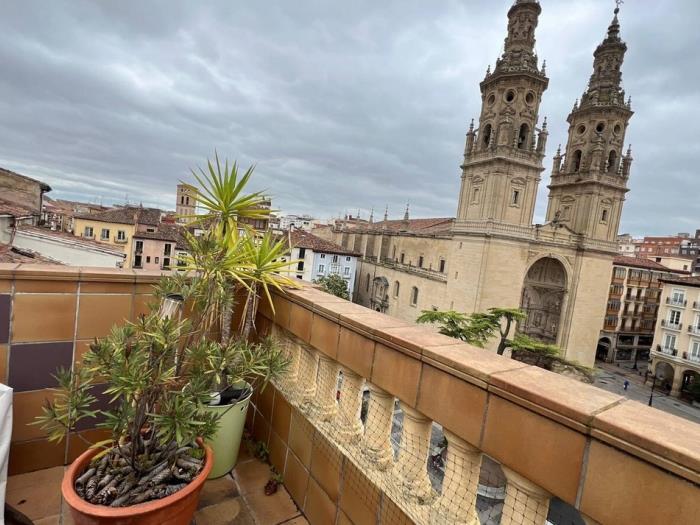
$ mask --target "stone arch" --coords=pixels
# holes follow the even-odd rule
[[[657,378],[657,385],[661,388],[667,391],[671,391],[674,380],[675,375],[675,371],[674,367],[670,364],[664,361],[658,361],[654,368],[653,373]]]
[[[580,171],[581,167],[582,159],[582,152],[579,148],[579,150],[574,151],[572,159],[572,172],[576,172]]]
[[[518,328],[519,332],[547,343],[556,344],[559,339],[560,327],[569,280],[566,265],[558,258],[550,255],[538,259],[529,267],[524,280],[520,307],[527,315]]]
[[[610,358],[610,353],[612,349],[612,340],[608,337],[601,337],[598,342],[597,346],[595,360],[608,361]]]
[[[529,136],[529,127],[527,123],[523,123],[519,128],[517,148],[521,149],[527,149]]]
[[[700,384],[700,373],[694,370],[690,369],[686,369],[682,371],[681,386],[681,393],[686,395],[691,396],[694,383],[695,384]]]
[[[613,173],[613,174],[617,172],[617,154],[615,150],[613,149],[614,150],[610,150],[608,157],[607,166],[607,170],[605,170],[609,173]]]
[[[491,140],[492,128],[491,124],[485,124],[484,128],[482,132],[481,131],[482,139],[481,141],[484,148],[487,148]]]

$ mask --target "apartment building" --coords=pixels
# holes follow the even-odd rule
[[[183,264],[182,259],[187,252],[186,242],[184,236],[184,228],[173,225],[161,224],[156,231],[139,231],[134,234],[132,265],[133,269],[162,270],[168,270]]]
[[[700,380],[700,277],[666,277],[661,279],[662,289],[659,315],[655,330],[651,358],[651,370],[655,375],[659,384],[670,392],[671,396],[690,396],[692,385]]]
[[[355,276],[359,254],[330,241],[323,239],[303,230],[292,230],[289,234],[291,249],[291,260],[298,260],[294,273],[297,279],[311,282],[321,277],[337,274],[343,277],[347,283],[351,301],[355,285]]]
[[[596,359],[609,362],[626,361],[647,361],[652,344],[662,288],[661,279],[665,277],[680,277],[689,275],[687,271],[674,270],[646,258],[626,256],[617,256],[613,262],[613,269],[605,317],[596,352]]]
[[[112,209],[95,213],[75,215],[74,234],[79,237],[96,240],[106,244],[125,246],[126,259],[123,264],[125,268],[132,268],[132,256],[134,252],[133,241],[134,234],[138,232],[155,232],[159,226],[162,212],[157,209],[132,206],[122,206]]]
[[[680,255],[694,258],[693,259],[693,273],[700,273],[700,229],[697,229],[694,237],[689,239],[687,243],[683,244],[680,249]]]
[[[672,255],[681,253],[682,246],[688,244],[690,240],[690,235],[686,233],[680,233],[674,236],[645,236],[639,248],[639,256],[645,257],[661,255]]]

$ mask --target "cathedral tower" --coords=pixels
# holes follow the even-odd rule
[[[594,52],[593,72],[580,102],[576,102],[567,119],[569,124],[568,139],[564,155],[558,150],[554,157],[547,214],[547,221],[563,224],[575,232],[590,239],[606,241],[616,241],[621,213],[626,192],[632,158],[630,149],[623,155],[623,144],[628,123],[633,113],[621,85],[621,68],[627,47],[620,37],[617,7],[606,37]]]
[[[534,49],[535,43],[534,34],[541,8],[537,0],[516,0],[508,12],[508,31],[502,56],[497,60],[493,73],[489,69],[480,85],[482,105],[478,128],[474,129],[473,121],[467,133],[457,220],[487,220],[524,226],[531,226],[547,136],[546,121],[538,129],[538,112],[542,95],[548,84],[543,64],[539,69]]]

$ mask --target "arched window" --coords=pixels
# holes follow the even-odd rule
[[[527,149],[527,146],[529,134],[529,128],[527,124],[523,123],[520,128],[518,138],[518,149]]]
[[[394,297],[398,298],[400,289],[400,285],[399,281],[395,281],[394,284],[394,288],[393,293]]]
[[[491,124],[486,124],[483,131],[482,132],[483,141],[482,142],[484,147],[488,147],[489,143],[490,143],[492,131],[492,127]]]
[[[609,153],[608,159],[607,170],[610,173],[615,173],[617,170],[616,161],[617,163],[617,156],[615,151],[611,150]]]
[[[367,293],[369,291],[370,283],[371,278],[369,272],[367,275],[366,285],[366,289]]]
[[[572,163],[572,167],[574,172],[578,172],[579,171],[581,167],[582,151],[580,150],[576,150],[573,155]]]
[[[414,286],[411,291],[411,304],[412,306],[416,306],[417,304],[419,292],[418,288]]]

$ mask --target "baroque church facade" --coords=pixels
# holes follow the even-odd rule
[[[482,106],[477,127],[472,120],[466,138],[456,218],[409,219],[408,208],[402,220],[385,220],[354,227],[344,226],[329,228],[323,235],[363,255],[358,267],[354,300],[372,309],[413,321],[426,309],[480,312],[492,307],[520,307],[528,317],[517,326],[519,332],[559,346],[566,358],[592,367],[599,333],[603,324],[618,230],[632,162],[631,152],[623,148],[626,129],[632,112],[621,86],[621,68],[627,45],[621,40],[617,8],[605,38],[594,52],[593,72],[585,92],[568,116],[568,140],[564,150],[558,149],[553,160],[545,225],[533,224],[536,195],[542,172],[548,132],[545,118],[539,125],[539,105],[548,84],[544,64],[540,65],[534,51],[536,26],[542,8],[536,0],[516,0],[508,12],[508,31],[502,55],[480,84]]]

